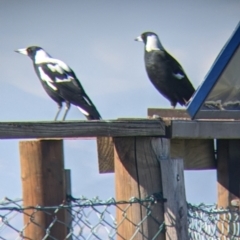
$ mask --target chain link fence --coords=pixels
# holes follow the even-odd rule
[[[141,233],[141,224],[148,218],[152,218],[158,226],[156,233],[152,239],[156,239],[160,233],[164,231],[164,222],[160,222],[153,217],[154,207],[158,201],[164,201],[164,199],[160,199],[159,195],[154,195],[144,199],[131,198],[129,201],[120,201],[116,202],[113,198],[106,201],[102,201],[97,198],[90,200],[86,198],[82,197],[78,199],[69,198],[68,204],[62,204],[58,206],[50,207],[43,207],[39,206],[31,207],[23,207],[21,198],[13,200],[6,198],[0,202],[0,239],[12,240],[13,239],[28,239],[25,234],[30,225],[34,224],[36,231],[44,231],[44,235],[43,239],[57,239],[51,235],[54,226],[60,229],[66,228],[65,239],[75,240],[80,239],[86,239],[90,240],[95,239],[122,239],[118,232],[119,228],[124,221],[128,221],[129,224],[133,224],[136,230],[131,239],[137,239],[137,234]],[[188,214],[189,238],[195,240],[217,240],[219,239],[234,240],[240,239],[240,210],[235,210],[217,209],[215,205],[203,205],[205,204],[196,205],[188,204]],[[141,222],[137,223],[131,222],[128,213],[131,208],[137,204],[144,208],[146,213]],[[42,214],[50,218],[49,223],[45,229],[37,223]],[[121,211],[122,215],[122,221],[117,223],[115,218],[116,210]],[[62,222],[59,217],[61,211],[66,215],[67,222]],[[146,239],[143,235],[143,239]]]
[[[203,240],[201,239],[212,240],[240,240],[240,213],[239,209],[218,209],[216,205],[207,205],[203,204],[197,205],[188,204],[188,228],[190,239]]]

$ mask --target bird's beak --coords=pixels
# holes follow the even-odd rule
[[[15,52],[20,53],[24,55],[28,55],[27,50],[26,48],[22,48],[22,49],[15,50]]]
[[[143,42],[143,40],[141,36],[139,36],[133,40]]]

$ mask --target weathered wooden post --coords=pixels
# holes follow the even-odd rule
[[[64,173],[65,175],[65,184],[64,188],[67,196],[72,196],[71,185],[71,170],[69,169],[65,169]],[[71,209],[65,209],[65,219],[67,230],[67,235],[70,234],[71,234],[72,228],[72,213]],[[71,205],[71,201],[67,200],[66,203],[67,205]],[[68,236],[67,240],[72,240],[72,236]]]
[[[57,206],[61,204],[65,198],[64,181],[64,173],[63,140],[35,140],[33,141],[22,141],[19,145],[20,149],[21,171],[23,195],[23,203],[24,207],[33,206]],[[49,227],[51,223],[55,221],[53,214],[54,210],[40,211],[34,212],[31,209],[26,211],[24,217],[24,224],[28,226],[24,229],[24,237],[28,239],[41,239],[48,234],[45,230],[48,228],[50,236],[56,239],[63,239],[66,235],[66,227],[63,223],[65,223],[65,214],[64,210],[59,210],[56,214],[58,221],[50,228]]]
[[[148,137],[130,137],[128,138],[114,138],[115,150],[115,172],[116,200],[128,200],[132,197],[136,197],[143,199],[152,194],[162,192],[161,177],[161,173],[158,159],[151,143],[154,138]],[[117,223],[123,222],[118,229],[119,239],[131,239],[135,234],[135,239],[145,239],[152,239],[157,233],[159,229],[159,225],[149,216],[141,225],[140,222],[147,216],[146,209],[139,204],[133,204],[127,212],[125,213],[118,209],[117,212]],[[163,223],[164,221],[163,203],[160,202],[155,205],[151,215],[156,218],[159,223]],[[164,232],[161,232],[156,239],[165,239]]]
[[[117,211],[118,235],[120,239],[131,239],[134,235],[134,239],[155,239],[160,240],[169,239],[188,239],[187,228],[187,210],[185,194],[183,171],[183,160],[170,160],[170,144],[170,140],[152,137],[129,137],[127,138],[114,138],[114,158],[115,174],[116,200],[129,200],[132,196],[144,199],[151,194],[163,192],[163,196],[167,198],[167,202],[163,204],[161,201],[154,205],[150,216],[148,216],[146,208],[138,204],[134,204],[125,212],[123,212],[124,206],[120,205]],[[159,233],[161,224],[165,221],[166,225],[166,230]],[[156,222],[153,218],[157,220]]]
[[[218,190],[218,207],[225,207],[223,208],[231,207],[231,201],[235,199],[240,199],[240,173],[239,175],[240,167],[240,140],[236,139],[226,139],[224,140],[217,140],[217,168]]]
[[[229,208],[234,208],[232,204],[234,200],[240,200],[240,173],[239,175],[240,167],[240,139],[222,139],[217,141],[217,169],[218,191],[218,207]],[[220,219],[218,226],[220,232],[225,236],[231,238],[231,234],[234,230],[234,226],[232,224],[232,220],[230,215],[223,214]]]

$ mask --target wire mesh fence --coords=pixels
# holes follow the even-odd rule
[[[86,198],[82,197],[78,199],[70,198],[64,203],[58,206],[45,207],[39,206],[33,206],[23,207],[21,199],[13,200],[6,198],[0,202],[0,239],[33,239],[28,236],[30,227],[34,231],[43,236],[41,239],[56,239],[56,230],[59,237],[59,231],[61,231],[61,239],[69,239],[73,240],[78,239],[117,239],[115,238],[124,239],[118,232],[118,228],[126,221],[135,227],[136,229],[132,236],[132,239],[139,234],[144,235],[141,231],[141,226],[146,219],[149,218],[153,219],[158,227],[156,233],[153,235],[157,237],[163,230],[164,222],[159,222],[152,214],[155,205],[157,201],[161,201],[160,196],[156,194],[142,200],[137,198],[132,198],[127,201],[119,201],[117,202],[112,198],[106,201],[102,201],[97,198],[90,200]],[[136,204],[141,205],[141,207],[145,209],[147,214],[141,222],[134,222],[129,216],[130,209]],[[121,221],[117,224],[115,217],[116,209],[122,213]],[[48,227],[44,228],[38,223],[42,222]],[[64,217],[65,222],[61,221]]]
[[[202,239],[211,240],[240,240],[240,213],[239,209],[218,209],[216,205],[207,205],[203,204],[197,205],[188,204],[188,228],[190,239],[194,239],[198,240]]]
[[[21,198],[13,200],[6,198],[0,202],[0,239],[32,239],[27,236],[30,226],[34,226],[34,231],[42,232],[42,239],[57,239],[54,234],[54,231],[59,231],[63,229],[64,235],[63,239],[77,240],[78,239],[125,239],[117,232],[125,220],[136,228],[130,239],[138,239],[136,234],[142,234],[142,239],[147,239],[141,231],[141,226],[147,219],[151,218],[158,226],[156,231],[151,239],[157,239],[160,233],[165,231],[164,223],[155,218],[153,213],[157,203],[164,201],[155,195],[143,199],[132,198],[127,201],[116,201],[112,198],[106,201],[102,201],[97,198],[90,200],[86,198],[82,197],[78,199],[71,199],[68,204],[64,203],[58,206],[48,207],[37,206],[23,207]],[[196,205],[188,204],[188,223],[189,239],[198,240],[213,240],[218,239],[235,240],[240,239],[240,210],[217,209],[215,205],[203,205],[205,204]],[[129,210],[138,204],[146,210],[146,215],[142,217],[141,222],[133,222],[129,215]],[[116,210],[120,211],[122,216],[119,222],[116,221]],[[39,225],[39,221],[42,217],[45,221],[45,227]],[[63,223],[61,215],[65,216]]]

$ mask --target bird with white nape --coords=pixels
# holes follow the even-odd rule
[[[47,93],[58,105],[58,110],[54,120],[58,120],[57,119],[62,108],[62,103],[65,101],[66,107],[62,121],[63,119],[64,121],[72,103],[73,104],[78,107],[88,120],[97,120],[102,119],[98,111],[93,103],[86,93],[84,89],[71,68],[67,64],[60,60],[51,57],[43,48],[36,46],[32,46],[25,48],[16,50],[16,52],[29,56],[33,62],[34,69],[37,75],[40,80],[43,87]]]
[[[145,46],[145,50],[144,57],[146,71],[149,78],[152,83],[155,87],[164,97],[170,101],[172,107],[175,108],[178,102],[181,105],[187,105],[195,91],[194,87],[188,78],[181,65],[177,61],[177,60],[170,55],[164,48],[159,39],[157,34],[153,32],[144,32],[138,37],[134,40],[143,42]]]

